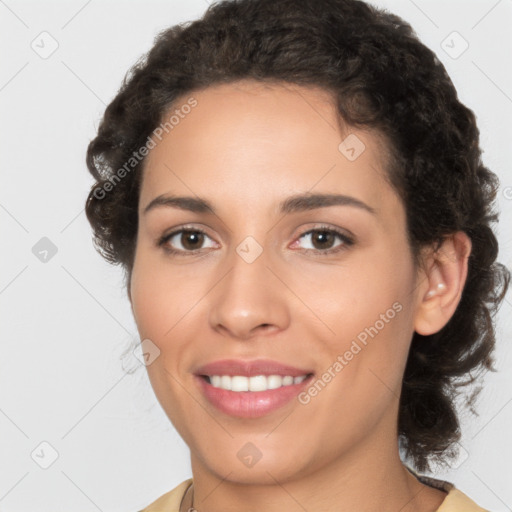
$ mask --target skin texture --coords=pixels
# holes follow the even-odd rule
[[[164,410],[190,449],[194,483],[194,507],[201,512],[234,510],[257,511],[435,511],[447,495],[417,482],[404,468],[399,458],[396,432],[400,387],[413,330],[430,335],[443,327],[456,309],[466,277],[470,240],[461,232],[448,239],[437,254],[425,250],[424,263],[416,270],[406,236],[406,216],[402,202],[385,178],[386,149],[377,134],[353,129],[340,130],[334,108],[327,93],[318,88],[279,84],[267,85],[246,80],[207,88],[176,101],[174,109],[193,95],[198,105],[160,141],[147,157],[140,196],[137,247],[129,297],[141,339],[149,338],[160,349],[160,356],[147,367],[152,386]],[[260,419],[239,419],[221,413],[203,397],[192,374],[199,366],[222,358],[270,359],[313,371],[318,378],[344,354],[361,331],[375,324],[395,302],[402,308],[307,405],[294,400]],[[277,205],[289,196],[304,192],[346,194],[368,204],[375,214],[347,204],[282,215]],[[216,212],[195,213],[165,206],[143,211],[155,197],[164,194],[199,197],[209,200]],[[187,253],[182,255],[167,254],[158,239],[184,226],[205,230],[207,235],[194,252],[189,238],[176,236],[166,244]],[[352,162],[337,147],[349,133],[356,134],[366,149]],[[355,240],[351,246],[336,237],[322,246],[308,231],[325,227],[337,229]],[[248,264],[235,249],[249,235],[264,249],[256,260]],[[236,454],[247,442],[253,443],[263,455],[253,467],[244,466]],[[326,255],[319,252],[342,247],[340,251]]]

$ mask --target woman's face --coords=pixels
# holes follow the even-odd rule
[[[249,80],[211,87],[183,98],[174,108],[180,112],[147,157],[140,197],[138,238],[130,291],[135,320],[149,356],[148,373],[159,402],[191,451],[193,469],[239,482],[282,482],[367,451],[373,456],[388,456],[396,450],[396,425],[402,377],[414,325],[417,299],[425,290],[416,274],[406,236],[406,219],[403,204],[384,177],[386,156],[375,135],[352,129],[340,134],[334,108],[321,89],[292,86],[267,86]],[[213,383],[235,387],[234,391],[215,387],[199,375],[224,375]],[[204,365],[227,359],[242,364],[204,370]],[[265,359],[291,368],[242,365]],[[265,391],[235,391],[246,386],[283,386]],[[298,377],[281,380],[267,375]]]

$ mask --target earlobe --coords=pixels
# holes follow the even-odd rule
[[[468,260],[471,250],[471,241],[466,233],[460,231],[446,238],[441,246],[427,256],[424,266],[425,270],[423,277],[425,284],[419,287],[418,297],[414,323],[414,330],[420,335],[431,335],[442,329],[448,322],[453,315],[460,301],[466,280],[468,269]]]

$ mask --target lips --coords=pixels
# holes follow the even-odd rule
[[[219,411],[233,417],[252,419],[264,416],[278,410],[291,402],[306,386],[310,385],[313,378],[313,373],[310,369],[294,367],[271,360],[264,359],[249,361],[227,359],[206,364],[197,369],[194,376],[195,382],[203,396]],[[207,377],[216,376],[235,376],[254,377],[259,375],[268,376],[275,375],[293,377],[307,376],[304,380],[296,383],[262,391],[234,391],[213,386]]]
[[[199,376],[225,375],[234,376],[239,375],[249,377],[260,375],[270,376],[271,375],[292,376],[294,377],[313,373],[313,370],[305,368],[299,368],[277,362],[273,360],[263,359],[249,361],[229,359],[225,359],[206,364],[197,369],[194,373]]]

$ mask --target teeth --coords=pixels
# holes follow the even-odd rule
[[[241,376],[232,376],[231,379],[231,391],[248,391],[249,385],[249,380],[247,377]]]
[[[267,390],[267,377],[262,375],[258,376],[254,376],[250,378],[242,377],[234,377],[239,379],[243,379],[248,382],[248,389],[250,391],[263,391]],[[244,389],[245,392],[247,389]]]
[[[265,391],[271,389],[275,389],[283,386],[287,386],[300,383],[307,377],[307,375],[297,376],[298,377],[289,376],[271,375],[269,376],[261,375],[249,377],[243,376],[212,375],[214,376],[209,376],[210,382],[213,387],[239,392],[248,391]]]
[[[291,376],[286,376],[282,378],[282,384],[283,386],[290,385],[294,383],[294,378]]]
[[[231,377],[229,376],[221,376],[218,385],[218,387],[222,386],[224,388],[222,389],[231,390]]]

